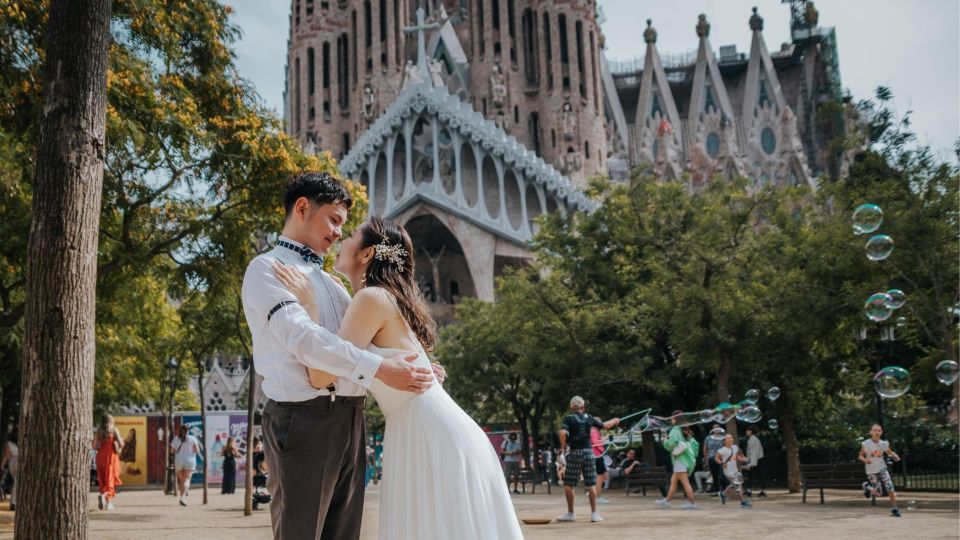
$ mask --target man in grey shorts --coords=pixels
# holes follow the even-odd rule
[[[570,402],[570,414],[563,418],[560,434],[560,452],[563,456],[569,445],[569,452],[565,454],[566,467],[563,478],[564,488],[568,511],[557,519],[561,522],[575,522],[574,506],[575,496],[574,490],[582,473],[584,480],[584,484],[588,489],[588,496],[591,508],[591,523],[604,520],[597,512],[596,477],[596,462],[590,440],[590,428],[609,429],[619,424],[619,419],[615,418],[604,422],[598,418],[584,412],[585,401],[581,396],[574,396]]]
[[[415,367],[409,362],[417,355],[398,355],[387,359],[356,348],[336,335],[350,298],[344,286],[322,269],[322,257],[340,237],[353,199],[341,183],[326,173],[300,173],[289,182],[284,198],[286,223],[274,249],[255,258],[247,267],[242,289],[243,308],[252,336],[256,372],[263,376],[261,390],[269,399],[262,416],[269,489],[273,498],[270,505],[274,539],[358,539],[362,514],[365,453],[363,411],[366,387],[376,378],[397,389],[421,393],[432,385],[430,370]],[[302,271],[311,281],[321,310],[319,324],[312,321],[295,296],[283,287],[271,268],[276,262]],[[325,388],[314,388],[310,383],[307,367],[323,370],[339,378]],[[443,380],[442,368],[435,368],[439,382]]]

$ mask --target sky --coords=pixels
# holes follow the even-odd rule
[[[835,26],[842,85],[858,100],[872,97],[875,87],[888,85],[893,91],[895,108],[900,115],[912,110],[912,126],[920,143],[930,145],[942,158],[956,161],[952,149],[960,133],[960,3],[956,0],[821,0],[815,3],[820,13],[820,26]],[[697,48],[695,28],[698,14],[705,13],[711,25],[710,41],[715,51],[722,45],[735,44],[739,52],[749,52],[751,36],[748,23],[753,5],[765,19],[764,36],[770,51],[778,50],[781,42],[789,41],[789,7],[776,0],[598,0],[607,20],[601,26],[606,39],[608,60],[624,60],[645,54],[642,34],[646,19],[650,18],[658,32],[657,48],[661,53],[680,54]],[[221,0],[235,9],[233,20],[244,36],[234,46],[240,75],[251,81],[269,108],[282,115],[284,71],[291,1],[287,0]]]

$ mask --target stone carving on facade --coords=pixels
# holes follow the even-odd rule
[[[710,29],[710,25],[707,19],[705,14],[700,14],[698,17],[698,22],[696,26],[696,30],[697,36],[702,38],[709,36]]]
[[[307,142],[303,149],[305,154],[310,155],[316,155],[317,151],[316,136],[312,133],[308,133],[307,138]]]
[[[806,23],[810,26],[817,26],[819,17],[819,13],[817,9],[812,1],[806,2],[804,17]]]
[[[363,91],[362,106],[363,116],[368,123],[372,119],[376,112],[376,96],[372,87],[369,83],[365,84]]]
[[[652,26],[652,19],[646,19],[647,27],[643,34],[644,39],[646,43],[655,43],[657,39],[657,32]]]
[[[568,149],[568,152],[563,155],[562,170],[567,173],[577,171],[582,167],[582,153]]]
[[[756,31],[762,31],[764,27],[764,20],[758,13],[758,8],[753,6],[752,11],[752,15],[749,20],[749,25],[751,30]]]
[[[492,101],[495,107],[502,107],[507,103],[508,91],[506,84],[505,77],[503,74],[499,63],[494,64],[490,78],[490,85]]]
[[[577,119],[570,103],[566,102],[563,106],[561,117],[563,129],[563,135],[566,140],[572,140],[575,138],[576,134]]]
[[[405,76],[402,88],[403,90],[410,86],[424,82],[418,67],[409,59],[404,69],[405,71]]]
[[[445,83],[443,79],[443,66],[441,62],[435,58],[431,58],[428,64],[428,69],[431,77],[432,87],[443,87]]]

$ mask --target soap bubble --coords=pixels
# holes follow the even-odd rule
[[[883,221],[883,211],[877,204],[867,204],[863,204],[856,208],[853,214],[853,227],[854,233],[859,235],[874,232],[879,228]]]
[[[887,306],[893,301],[889,294],[883,293],[875,293],[866,300],[864,307],[867,318],[875,322],[879,322],[887,320],[893,314],[893,309]]]
[[[776,401],[780,397],[781,393],[779,387],[773,385],[768,391],[767,395],[768,399],[772,402]]]
[[[905,369],[898,366],[889,366],[880,370],[874,377],[874,385],[877,393],[884,398],[895,398],[903,395],[910,389],[910,373]]]
[[[906,300],[905,294],[902,290],[898,289],[891,289],[885,292],[891,297],[891,301],[885,305],[890,308],[895,310],[901,308],[905,304]]]
[[[700,411],[699,415],[701,423],[708,423],[714,419],[714,409],[705,409]]]
[[[768,427],[772,430],[777,430],[779,426],[779,422],[775,419],[769,419],[768,422]]]
[[[744,480],[742,473],[738,472],[731,478],[731,483],[735,486],[739,486],[743,484],[743,480]]]
[[[710,437],[715,440],[722,441],[726,436],[726,432],[723,428],[718,426],[712,429],[709,434]]]
[[[761,410],[755,405],[748,405],[738,410],[736,417],[740,420],[749,423],[756,423],[762,416]]]
[[[902,328],[907,326],[907,321],[906,317],[901,316],[896,319],[896,327]]]
[[[907,510],[912,511],[916,510],[917,506],[917,501],[915,500],[909,500],[907,503]]]
[[[870,237],[865,246],[867,258],[872,261],[878,261],[886,259],[892,252],[894,248],[894,241],[889,235],[881,234]]]
[[[957,381],[960,376],[960,369],[958,369],[958,363],[952,360],[943,360],[936,365],[936,375],[938,380],[942,383],[948,385],[952,384]]]
[[[756,404],[759,398],[759,394],[758,390],[754,389],[749,389],[745,394],[746,400]]]

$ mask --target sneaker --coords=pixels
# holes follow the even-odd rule
[[[763,498],[767,497],[767,494],[763,491],[761,491],[758,495],[758,497],[762,497]]]
[[[602,504],[607,505],[605,504],[610,504],[610,501],[603,497],[598,497],[597,500],[598,504]]]
[[[681,509],[686,510],[695,510],[699,509],[699,507],[696,503],[687,502],[681,506]]]
[[[515,494],[520,494],[520,491],[518,489],[514,489],[513,492]]]
[[[106,506],[106,510],[114,510],[114,505],[112,502],[108,502]]]
[[[104,509],[106,505],[106,499],[104,494],[100,494],[98,497],[98,505],[100,510]]]
[[[575,514],[570,512],[567,512],[557,518],[558,523],[559,522],[575,522]]]
[[[894,508],[892,509],[891,510],[891,515],[894,517],[901,517],[901,514],[898,508]]]
[[[655,501],[656,504],[661,508],[669,508],[671,507],[671,503],[665,499],[660,499]]]
[[[187,506],[186,498],[185,496],[181,496],[179,499],[179,504],[182,506]]]
[[[597,512],[592,512],[590,521],[593,522],[599,522],[604,521],[604,517],[603,519]]]
[[[863,482],[862,486],[863,488],[864,495],[866,499],[870,499],[871,494],[870,491],[870,487],[869,489],[870,484],[867,482]]]
[[[746,500],[742,501],[741,500],[740,506],[743,508],[750,508],[752,507],[752,503],[750,501]]]
[[[719,493],[719,497],[721,501],[722,504],[725,505],[727,496],[723,492]]]

